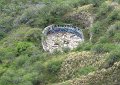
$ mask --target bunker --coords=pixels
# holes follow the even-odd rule
[[[55,51],[55,50],[62,51],[63,51],[63,49],[67,48],[72,50],[73,49],[77,47],[80,43],[84,41],[84,37],[82,31],[81,32],[80,28],[74,26],[69,24],[65,25],[51,25],[47,27],[43,30],[43,34],[42,45],[44,50],[49,52],[51,53]]]

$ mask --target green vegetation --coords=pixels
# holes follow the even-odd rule
[[[104,53],[114,51],[112,50],[116,49],[117,46],[119,46],[114,44],[108,43],[104,43],[106,44],[97,44],[93,46],[91,50],[95,53]]]
[[[120,68],[120,0],[114,0],[112,1],[104,0],[50,0],[0,0],[0,85],[51,85],[55,83],[55,85],[87,85],[89,84],[94,85],[119,85],[120,73],[119,66]],[[78,47],[70,51],[68,48],[64,48],[63,52],[56,51],[52,54],[43,51],[41,43],[42,37],[43,39],[42,30],[47,26],[51,24],[72,24],[78,26],[83,32],[85,38],[85,42],[79,44]],[[85,82],[83,83],[81,84],[81,82]]]
[[[81,68],[76,71],[76,75],[78,76],[81,75],[79,76],[83,75],[87,75],[87,74],[96,70],[96,68],[91,66],[87,66],[82,68]]]
[[[111,54],[109,56],[107,60],[106,58],[105,67],[105,68],[109,68],[110,67],[115,63],[119,61],[120,61],[120,53],[118,49],[120,48],[118,48],[116,49],[109,53]]]
[[[90,42],[83,42],[85,43],[80,43],[76,49],[75,47],[75,51],[89,51],[91,49],[92,45],[92,43]]]

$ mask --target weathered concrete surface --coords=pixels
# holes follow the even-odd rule
[[[43,47],[43,48],[45,51],[49,51],[51,53],[56,50],[61,51],[63,51],[64,48],[67,48],[72,49],[77,47],[80,42],[84,41],[84,38],[82,32],[76,28],[69,25],[68,27],[68,25],[64,26],[56,26],[50,25],[52,26],[49,26],[46,28],[45,29],[43,32],[43,33],[45,36],[45,37],[42,43]]]

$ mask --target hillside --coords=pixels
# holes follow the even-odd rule
[[[120,85],[120,0],[62,0],[0,0],[0,85]],[[64,52],[55,51],[54,53],[45,52],[43,49],[41,42],[42,42],[43,35],[42,33],[43,29],[52,24],[59,24],[57,25],[71,24],[80,28],[83,32],[84,38],[84,42],[79,44],[76,49],[70,50],[64,50]]]

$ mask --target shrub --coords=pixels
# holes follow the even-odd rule
[[[116,33],[114,37],[115,41],[116,42],[120,43],[120,33]]]
[[[10,48],[12,47],[5,47],[7,48],[1,47],[0,50],[0,60],[5,62],[2,62],[8,65],[7,66],[11,65],[9,64],[12,63],[15,58],[17,54],[17,50],[16,52],[15,47]]]
[[[114,1],[119,3],[120,5],[120,0],[114,0]]]
[[[63,61],[52,61],[48,64],[47,68],[49,73],[56,75],[60,69],[62,62]]]
[[[77,77],[79,74],[79,76],[83,75],[87,75],[87,74],[96,70],[96,68],[92,66],[87,66],[80,68],[75,72]]]
[[[95,37],[98,37],[100,34],[103,28],[102,27],[102,23],[98,21],[94,24],[93,25],[93,26],[90,30],[91,34]],[[95,39],[94,37],[93,39]]]
[[[47,81],[54,83],[59,81],[58,74],[60,70],[62,62],[61,58],[53,58],[53,59],[46,62],[47,63],[46,66],[46,72],[47,76],[45,77],[47,77]]]
[[[57,49],[55,49],[53,53],[54,55],[58,55],[62,54],[61,50]]]
[[[24,37],[26,41],[30,42],[39,43],[40,45],[42,33],[41,29],[37,28],[33,28],[33,29],[28,30],[25,35],[25,37]]]
[[[20,53],[21,53],[27,50],[27,48],[31,47],[32,45],[32,43],[26,42],[19,42],[16,44],[16,48],[19,54]]]
[[[28,63],[30,64],[33,64],[31,67],[30,71],[34,71],[33,70],[41,74],[41,73],[45,73],[45,69],[46,71],[45,66],[44,67],[41,61],[37,61],[37,60],[33,62]],[[27,64],[28,62],[25,63]],[[32,59],[33,59],[33,58],[32,57]],[[29,60],[30,60],[30,59],[29,58]]]
[[[108,14],[112,9],[112,7],[106,3],[101,3],[103,4],[99,7],[97,15],[99,17],[102,19],[103,17],[104,16]],[[97,3],[98,3],[98,2],[97,1]]]
[[[68,53],[70,50],[70,48],[66,47],[64,49],[63,47],[63,52],[66,53]]]
[[[13,66],[16,68],[21,68],[23,65],[29,58],[27,55],[22,55],[20,56],[13,61]]]
[[[108,58],[107,60],[106,58],[106,60],[105,68],[112,67],[110,66],[114,65],[114,63],[120,61],[120,50],[119,52],[120,48],[117,49],[111,52]]]
[[[7,68],[0,65],[0,78],[2,76],[7,69]]]
[[[90,30],[92,34],[99,34],[102,27],[102,25],[101,27],[102,23],[98,21],[99,22],[96,22]]]
[[[98,43],[109,43],[109,38],[106,36],[102,36],[101,38],[100,36]]]
[[[88,4],[90,2],[87,0],[80,0],[79,4],[80,3],[82,5]]]
[[[120,22],[116,22],[116,23],[110,26],[107,32],[107,36],[109,37],[113,37],[114,36],[116,32],[120,31]]]
[[[103,45],[102,44],[98,44],[94,46],[93,46],[91,50],[96,53],[102,53],[103,51]]]
[[[0,79],[0,84],[5,85],[14,85],[19,83],[20,81],[19,77],[16,77],[19,75],[15,74],[16,72],[14,70],[10,69],[8,69],[2,76]]]
[[[32,83],[36,80],[38,79],[38,75],[40,75],[36,72],[32,72],[24,74],[23,79],[25,82],[28,81],[30,81]]]
[[[97,44],[93,46],[91,50],[96,53],[104,53],[109,52],[116,48],[117,45],[115,45],[110,43],[106,43],[104,44]]]
[[[93,45],[91,45],[93,44],[89,42],[85,42],[80,44],[76,47],[78,48],[75,48],[75,51],[89,51]]]
[[[13,29],[13,22],[12,24],[13,20],[13,17],[9,16],[7,16],[3,14],[4,15],[0,15],[0,29],[1,27],[0,31],[2,28],[4,32],[8,32],[12,30],[10,29]]]
[[[0,11],[2,11],[5,5],[6,5],[10,2],[8,1],[0,0]]]
[[[91,3],[95,6],[99,6],[106,0],[88,0],[89,2],[90,3]]]
[[[0,40],[4,38],[5,37],[5,33],[4,32],[0,32]]]
[[[115,34],[115,30],[113,26],[111,26],[111,27],[107,34],[108,36],[109,37],[113,37]],[[113,28],[113,29],[112,30],[112,28]]]
[[[15,19],[13,23],[15,25],[13,26],[18,26],[22,24],[24,24],[32,26],[32,24],[37,16],[38,16],[41,11],[42,7],[42,6],[37,5],[33,5],[29,7],[24,10],[22,14]]]
[[[110,42],[117,43],[115,42],[119,43],[119,38],[120,26],[119,27],[120,23],[118,20],[117,22],[116,22],[108,28],[108,29],[105,35],[101,37],[100,36],[99,43],[110,43],[108,42],[112,43]]]
[[[119,22],[120,18],[120,9],[115,9],[108,15],[107,20],[111,23],[114,21],[118,20]]]

